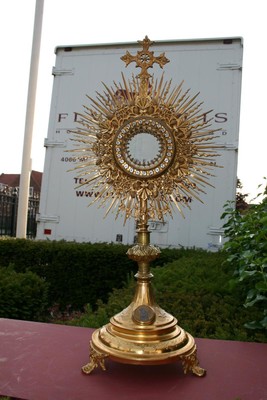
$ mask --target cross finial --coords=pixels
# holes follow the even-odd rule
[[[165,53],[160,54],[159,56],[155,57],[153,51],[149,51],[149,47],[154,43],[146,36],[143,41],[138,41],[143,47],[142,51],[137,51],[137,54],[134,56],[127,51],[125,55],[121,57],[121,60],[125,62],[127,67],[131,62],[136,62],[136,67],[141,68],[141,73],[137,76],[142,79],[148,80],[152,76],[147,72],[148,68],[152,68],[154,63],[157,63],[162,69],[165,64],[170,61],[165,57]]]

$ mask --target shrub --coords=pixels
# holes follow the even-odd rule
[[[242,305],[245,294],[243,287],[234,288],[229,282],[232,276],[232,268],[224,263],[227,256],[226,252],[212,253],[201,251],[193,251],[184,252],[182,257],[162,267],[157,267],[150,269],[154,275],[153,284],[157,303],[164,309],[176,317],[180,326],[196,337],[204,337],[216,339],[251,341],[264,341],[266,337],[257,331],[247,331],[243,326],[245,321],[253,315],[254,311],[244,308]],[[86,326],[96,328],[108,323],[110,317],[119,312],[129,305],[133,298],[135,284],[133,276],[123,288],[113,290],[106,304],[102,301],[98,301],[98,308],[94,311],[89,305],[81,317],[69,322],[73,325]]]
[[[135,263],[126,257],[127,246],[101,244],[79,243],[65,242],[33,241],[22,239],[14,240],[0,240],[0,265],[7,266],[12,263],[16,272],[23,272],[30,270],[46,280],[49,284],[49,304],[58,303],[63,310],[71,305],[73,309],[82,309],[86,303],[90,302],[94,307],[98,299],[100,298],[106,301],[109,293],[113,287],[120,287],[132,270],[136,269]]]
[[[49,284],[49,304],[55,304],[59,305],[60,310],[70,309],[75,310],[81,310],[89,302],[94,310],[99,299],[106,303],[109,294],[113,288],[120,288],[132,273],[137,272],[137,264],[128,258],[126,254],[128,247],[123,245],[99,243],[95,244],[87,243],[82,243],[47,241],[36,241],[21,239],[0,240],[0,265],[7,267],[12,262],[15,272],[23,272],[30,270],[46,280]],[[160,265],[183,256],[185,250],[173,249],[162,249],[161,257],[151,265]]]
[[[225,230],[225,235],[229,238],[224,247],[228,254],[227,263],[231,265],[235,272],[235,281],[243,286],[247,293],[244,302],[244,307],[252,307],[255,311],[260,311],[261,315],[259,319],[254,319],[246,324],[247,328],[260,329],[267,329],[267,257],[267,199],[265,190],[265,196],[259,204],[252,205],[246,213],[242,214],[233,207],[231,203],[226,204],[224,213],[221,218],[227,217],[228,219],[224,226]]]
[[[26,320],[32,320],[36,321],[40,319],[46,311],[47,303],[48,285],[44,280],[32,272],[19,273],[15,272],[11,266],[7,268],[0,268],[0,317],[5,318],[10,318]]]
[[[179,323],[183,328],[197,337],[206,337],[215,339],[234,340],[263,340],[263,336],[257,332],[251,333],[246,330],[243,326],[246,320],[254,314],[251,310],[247,310],[242,306],[245,294],[242,287],[236,288],[229,283],[233,274],[231,266],[223,264],[227,255],[223,252],[217,253],[205,253],[175,261],[162,269],[154,270],[155,282],[156,298],[162,308],[169,312],[177,318]]]

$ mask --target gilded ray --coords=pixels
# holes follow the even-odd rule
[[[128,81],[122,72],[122,82],[115,82],[111,85],[103,83],[103,92],[96,92],[96,98],[86,95],[91,104],[84,106],[84,114],[79,114],[81,127],[74,131],[75,137],[71,139],[76,141],[78,147],[72,151],[87,156],[87,162],[77,162],[75,167],[86,180],[81,186],[88,186],[99,191],[92,203],[99,203],[99,207],[107,207],[106,215],[110,212],[116,212],[116,218],[123,213],[125,221],[130,218],[140,219],[143,214],[140,204],[145,201],[147,217],[163,221],[164,214],[172,216],[173,206],[183,215],[182,207],[190,207],[188,203],[178,201],[179,197],[186,196],[204,202],[199,195],[204,194],[203,186],[210,185],[208,181],[209,176],[213,176],[209,171],[218,165],[213,159],[218,156],[216,151],[220,147],[215,142],[217,129],[212,129],[212,118],[207,119],[207,115],[212,112],[203,110],[203,101],[198,101],[200,93],[190,95],[190,89],[183,90],[184,81],[175,86],[171,80],[165,80],[163,74],[157,79],[147,73],[147,69],[152,68],[154,63],[158,64],[162,67],[168,60],[161,55],[157,57],[147,49],[132,57],[128,51],[122,59],[127,65],[135,61],[142,72]],[[137,154],[133,153],[131,143],[139,139],[146,134],[156,148],[155,153],[144,160]],[[149,62],[145,63],[140,54],[149,54]]]

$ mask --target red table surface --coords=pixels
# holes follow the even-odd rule
[[[82,399],[121,400],[179,400],[267,400],[267,344],[203,339],[195,339],[197,346],[200,365],[207,370],[207,376],[199,377],[190,374],[184,375],[180,362],[163,365],[147,366],[122,364],[106,359],[107,372],[98,368],[90,375],[86,375],[81,372],[81,367],[89,361],[88,346],[93,329],[6,319],[0,319],[0,394],[17,398],[31,400],[78,400]]]

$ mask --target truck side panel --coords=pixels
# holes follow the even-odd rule
[[[122,81],[121,71],[128,80],[139,71],[131,64],[126,68],[120,58],[128,50],[133,54],[140,48],[135,44],[119,44],[112,45],[61,47],[56,49],[56,64],[53,71],[54,80],[47,140],[45,140],[46,152],[37,235],[37,239],[101,242],[119,242],[131,244],[135,241],[135,223],[132,219],[124,225],[123,217],[116,219],[112,214],[103,219],[106,211],[95,204],[88,206],[95,194],[90,188],[78,185],[82,183],[73,169],[77,160],[74,153],[68,151],[76,146],[71,139],[72,135],[71,130],[78,127],[76,112],[83,112],[83,104],[90,106],[90,102],[86,96],[95,97],[95,92],[104,92],[103,82],[109,86]],[[212,128],[221,129],[216,140],[222,147],[217,162],[223,168],[215,168],[213,172],[215,176],[210,178],[211,187],[205,187],[202,197],[203,204],[190,197],[184,197],[176,200],[191,207],[184,207],[185,220],[178,212],[174,212],[173,219],[169,218],[164,222],[158,221],[150,221],[151,242],[161,246],[170,246],[199,247],[207,249],[217,249],[223,243],[221,218],[224,203],[229,200],[235,201],[241,86],[242,64],[242,38],[163,42],[156,43],[152,49],[156,55],[163,52],[170,61],[164,68],[164,80],[172,79],[174,87],[184,80],[184,90],[190,89],[191,96],[199,92],[198,101],[203,101],[203,111],[214,110],[209,114],[213,117]],[[152,72],[156,78],[161,76],[162,70],[155,65]]]

